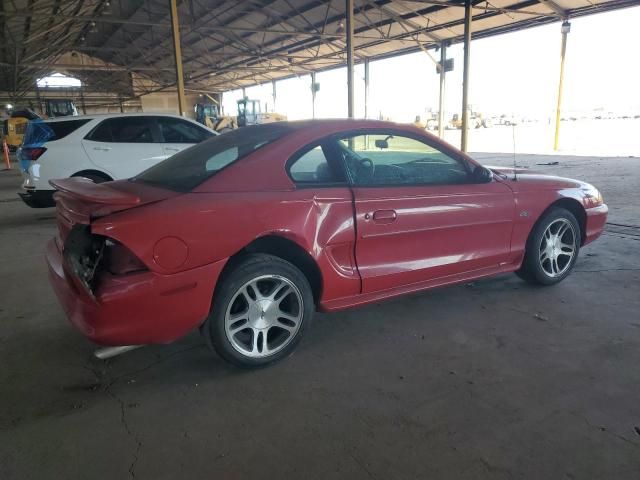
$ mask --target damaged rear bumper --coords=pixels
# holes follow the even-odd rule
[[[97,343],[105,345],[124,345],[168,343],[181,337],[202,323],[209,313],[214,287],[226,259],[190,270],[169,275],[162,275],[149,271],[117,276],[101,271],[100,285],[91,295],[73,276],[66,267],[62,253],[55,239],[48,242],[46,254],[50,282],[70,321],[86,337]]]

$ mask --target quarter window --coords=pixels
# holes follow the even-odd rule
[[[429,185],[466,183],[469,179],[467,169],[462,162],[421,141],[408,137],[390,133],[388,134],[375,134],[359,135],[341,139],[339,143],[342,156],[354,184],[359,186],[406,185],[424,184]]]
[[[196,145],[188,147],[145,171],[132,180],[156,185],[178,191],[189,191],[235,161],[247,156],[286,135],[291,131],[288,125],[280,123],[271,123],[262,125],[246,127],[213,137]]]
[[[294,182],[304,184],[331,183],[344,182],[343,175],[329,163],[322,146],[318,145],[308,150],[301,155],[293,162],[289,168],[289,173]]]
[[[185,143],[192,144],[199,143],[215,135],[189,122],[175,118],[169,117],[159,117],[158,120],[163,138],[165,143]]]

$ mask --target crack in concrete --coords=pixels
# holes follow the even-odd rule
[[[131,429],[126,417],[126,406],[124,401],[110,389],[117,379],[118,378],[107,381],[107,369],[105,368],[101,371],[94,368],[89,365],[85,365],[85,368],[93,373],[97,380],[103,392],[118,403],[120,407],[120,422],[128,436],[133,438],[136,444],[136,448],[133,454],[133,458],[128,470],[129,474],[132,479],[135,479],[135,467],[139,459],[139,454],[143,444],[138,435]]]
[[[573,270],[573,273],[598,273],[616,271],[640,271],[640,268],[610,268],[610,269],[588,270]]]
[[[495,465],[491,463],[483,457],[479,457],[479,461],[483,466],[488,473],[492,474],[499,473],[503,473],[510,479],[514,478],[513,473],[508,468]]]
[[[348,454],[359,467],[367,474],[370,479],[376,480],[376,478],[370,470],[365,466],[363,462],[358,459],[353,453],[349,452],[347,452]]]
[[[611,431],[604,427],[595,425],[590,422],[586,416],[578,414],[574,414],[583,420],[587,426],[591,428],[595,428],[608,435],[618,439],[627,443],[637,448],[640,448],[640,444],[637,443],[621,435]]]
[[[159,364],[176,356],[198,348],[202,348],[204,345],[193,345],[186,348],[176,351],[164,356],[140,369],[133,371],[124,373],[113,378],[108,378],[107,372],[108,362],[104,362],[102,370],[95,368],[89,364],[84,365],[84,368],[88,370],[95,376],[102,391],[119,404],[121,413],[121,423],[128,436],[133,438],[136,444],[135,450],[133,454],[133,459],[128,470],[131,478],[135,479],[135,468],[138,461],[143,443],[138,435],[131,429],[126,417],[126,406],[123,400],[110,389],[117,381],[123,378],[139,374],[148,370]]]
[[[141,448],[143,444],[138,435],[132,431],[127,420],[126,415],[126,407],[124,401],[119,397],[111,391],[109,387],[104,392],[119,403],[121,412],[121,423],[129,436],[133,438],[136,443],[136,448],[133,454],[133,459],[129,467],[128,471],[132,479],[136,477],[135,472],[135,467],[139,459],[139,453]]]
[[[603,234],[617,238],[630,240],[639,241],[640,241],[640,238],[636,238],[636,236],[628,236],[631,234],[624,234],[617,232],[604,231]]]

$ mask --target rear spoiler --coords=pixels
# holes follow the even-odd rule
[[[70,178],[49,180],[49,184],[62,194],[61,196],[76,200],[94,204],[106,204],[125,208],[137,206],[141,201],[139,196],[133,193],[111,188],[108,183],[95,184],[94,182],[86,178],[80,177],[74,177]]]
[[[97,184],[88,179],[80,177],[50,180],[49,183],[58,191],[53,195],[57,205],[58,214],[65,218],[67,222],[89,224],[92,219],[138,206],[141,202],[140,197],[134,193],[117,189],[105,183]]]

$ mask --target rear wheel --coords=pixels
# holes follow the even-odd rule
[[[259,367],[280,360],[293,352],[311,321],[314,308],[314,303],[309,282],[299,269],[290,263],[277,257],[264,254],[254,254],[243,259],[223,278],[215,293],[211,312],[202,330],[209,344],[219,355],[232,364],[242,367]]]
[[[562,208],[553,208],[540,219],[531,233],[527,243],[524,261],[522,267],[517,273],[522,278],[531,283],[542,285],[550,285],[558,283],[569,275],[577,259],[579,251],[581,237],[579,223],[571,212]]]
[[[98,172],[80,172],[72,176],[74,177],[79,177],[86,178],[93,181],[95,184],[102,183],[113,180],[105,174],[102,174]]]

